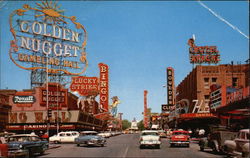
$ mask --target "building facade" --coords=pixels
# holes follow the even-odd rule
[[[246,82],[248,78],[247,72],[249,71],[249,65],[245,64],[237,65],[231,65],[225,64],[227,65],[207,66],[197,65],[181,82],[176,88],[176,107],[174,113],[175,113],[176,123],[182,127],[193,126],[191,127],[196,128],[203,124],[204,126],[203,122],[214,124],[219,123],[218,117],[210,112],[209,102],[210,104],[210,91],[211,93],[210,86],[213,85],[221,85],[227,87],[231,87],[237,89],[245,87],[250,83]],[[203,128],[208,128],[207,126]]]

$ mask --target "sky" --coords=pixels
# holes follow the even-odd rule
[[[176,87],[192,70],[194,66],[190,63],[187,43],[188,39],[195,35],[195,43],[199,46],[216,46],[220,52],[221,58],[220,64],[230,64],[231,62],[244,64],[249,57],[249,2],[245,1],[201,1],[202,3],[195,1],[101,1],[58,1],[66,16],[76,16],[77,20],[85,27],[88,33],[88,37],[86,49],[89,65],[84,75],[92,77],[99,75],[98,63],[106,63],[109,67],[109,97],[118,96],[121,102],[118,107],[118,112],[123,113],[123,119],[127,119],[131,121],[134,117],[138,120],[144,119],[142,114],[144,104],[143,91],[148,90],[148,107],[152,109],[152,112],[161,112],[161,105],[167,103],[167,90],[164,86],[166,83],[166,67],[173,67],[175,72],[175,83]],[[21,90],[30,88],[30,71],[24,70],[16,66],[10,59],[8,53],[10,46],[10,42],[13,38],[10,31],[9,22],[9,16],[14,10],[22,8],[23,4],[28,4],[33,7],[37,5],[32,1],[0,1],[0,89],[12,89]]]

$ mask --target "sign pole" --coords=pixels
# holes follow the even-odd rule
[[[47,59],[46,60],[46,84],[47,82],[46,89],[46,100],[47,114],[47,132],[49,138],[49,125],[50,127],[49,118],[49,114],[48,116],[49,112],[49,108],[48,95],[48,54],[46,54]]]

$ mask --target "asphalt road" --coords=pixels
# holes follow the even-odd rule
[[[195,143],[191,143],[189,148],[183,147],[170,147],[167,139],[163,137],[162,142],[161,149],[155,149],[151,148],[141,149],[139,147],[139,134],[125,134],[113,137],[107,139],[107,145],[104,147],[90,147],[82,146],[78,147],[74,144],[60,144],[60,148],[49,149],[44,155],[39,157],[151,157],[182,158],[222,158],[226,155],[221,155],[215,154],[210,150],[203,152],[199,151],[199,146]]]

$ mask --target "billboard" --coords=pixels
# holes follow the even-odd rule
[[[26,70],[34,70],[43,69],[50,73],[57,73],[62,72],[68,75],[79,75],[86,71],[88,63],[86,57],[85,49],[87,37],[87,33],[83,25],[76,21],[76,16],[66,16],[63,10],[60,9],[56,2],[49,2],[45,1],[40,3],[38,1],[34,7],[24,3],[23,8],[15,10],[10,14],[9,19],[10,30],[12,34],[13,38],[10,42],[9,56],[13,63],[19,67]]]

